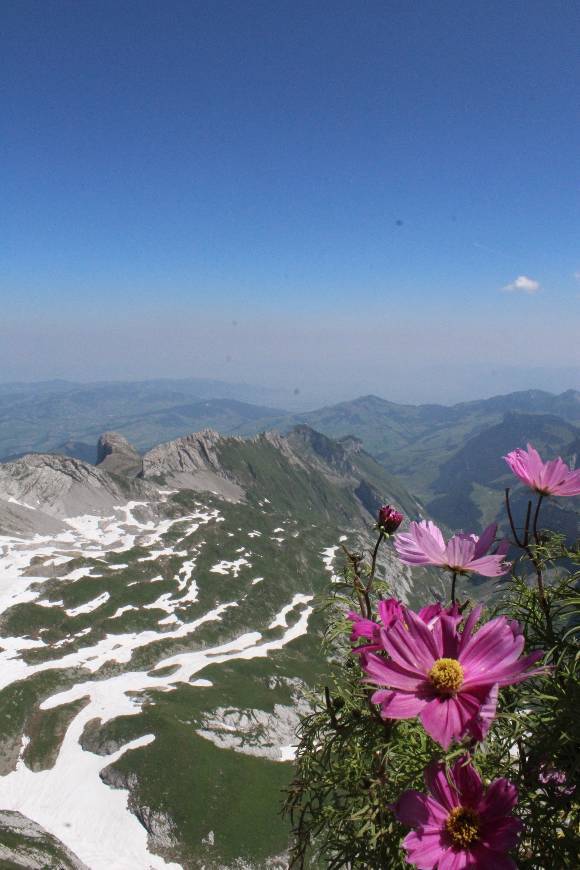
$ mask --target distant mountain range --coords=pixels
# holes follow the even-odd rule
[[[400,405],[372,395],[298,414],[242,400],[253,388],[195,380],[81,385],[51,382],[37,386],[15,385],[0,387],[0,461],[31,451],[54,451],[93,463],[97,460],[96,440],[105,427],[121,433],[141,451],[189,433],[209,428],[227,435],[253,435],[270,429],[285,433],[302,424],[335,439],[352,436],[391,473],[402,480],[407,490],[419,498],[433,518],[451,527],[476,527],[501,516],[501,491],[510,480],[500,456],[530,440],[548,457],[560,454],[573,463],[578,452],[580,416],[580,391],[570,390],[558,395],[535,389],[453,405]],[[558,520],[572,535],[577,521],[571,502],[559,506]]]

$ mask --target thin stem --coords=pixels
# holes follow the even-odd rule
[[[366,586],[366,593],[370,594],[373,584],[375,576],[376,569],[376,565],[378,553],[380,546],[385,537],[385,532],[381,529],[379,533],[379,536],[374,549],[372,557],[371,568],[369,579]]]
[[[509,487],[505,489],[505,497],[506,509],[511,529],[516,545],[523,549],[523,544],[520,540],[516,530],[511,509],[510,499],[509,497],[510,489]]]
[[[331,721],[331,724],[335,731],[339,731],[341,727],[337,720],[334,705],[332,701],[329,688],[325,685],[324,689],[325,701],[328,714]]]
[[[526,517],[524,528],[523,546],[527,547],[529,539],[530,517],[531,517],[532,501],[530,500],[528,501]]]
[[[530,536],[530,522],[532,506],[532,502],[528,501],[523,541],[518,536],[512,514],[509,494],[510,490],[506,487],[505,494],[506,508],[511,529],[516,545],[526,553],[535,569],[539,602],[545,616],[548,635],[550,642],[554,643],[554,636],[549,602],[546,597],[541,561],[531,548],[529,540]],[[539,493],[538,501],[535,510],[531,529],[533,538],[536,545],[540,544],[540,538],[538,530],[538,522],[541,505],[544,497],[544,493]]]
[[[539,535],[538,530],[538,523],[540,508],[542,504],[544,497],[544,493],[539,493],[539,496],[534,515],[533,526],[532,528],[533,532],[534,539],[537,545],[540,543]]]
[[[452,580],[451,595],[451,599],[452,605],[456,605],[456,589],[457,571],[453,571]]]
[[[362,557],[349,551],[343,544],[342,548],[350,563],[354,574],[353,583],[353,587],[358,599],[361,615],[365,618],[370,618],[372,611],[370,597],[365,586],[360,577],[359,567]]]

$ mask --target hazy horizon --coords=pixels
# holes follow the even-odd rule
[[[565,370],[557,370],[552,373],[552,378],[538,375],[536,382],[528,382],[526,376],[516,370],[510,371],[495,371],[491,381],[499,386],[479,393],[470,391],[466,383],[462,391],[456,383],[457,396],[448,400],[434,397],[430,389],[422,392],[418,384],[413,398],[405,394],[394,383],[389,390],[379,385],[372,389],[357,388],[333,389],[305,389],[262,382],[239,381],[199,376],[194,374],[174,376],[169,375],[140,377],[83,378],[63,377],[11,380],[0,378],[0,386],[48,386],[59,383],[83,386],[94,386],[132,383],[155,382],[173,384],[197,382],[215,385],[215,398],[231,398],[251,404],[268,406],[294,412],[311,410],[328,405],[352,401],[370,394],[391,402],[410,405],[429,404],[453,405],[463,402],[482,400],[518,391],[539,390],[555,394],[578,389],[579,380],[577,371],[569,371],[567,380]],[[256,395],[244,395],[245,390]],[[200,395],[202,401],[207,397]],[[223,386],[223,395],[219,394]],[[424,394],[426,398],[419,398]]]
[[[192,376],[255,383],[318,403],[372,392],[405,402],[451,402],[528,387],[559,392],[580,383],[579,120],[578,116],[580,15],[566,2],[404,4],[371,0],[360,8],[350,2],[194,3],[175,0],[169,5],[129,0],[43,5],[25,0],[4,8],[0,73],[5,81],[3,110],[0,371],[7,382],[42,378],[119,379]]]

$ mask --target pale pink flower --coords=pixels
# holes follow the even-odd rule
[[[484,790],[481,778],[465,757],[455,763],[447,777],[444,763],[434,763],[425,770],[425,778],[429,795],[414,790],[404,791],[392,809],[399,821],[414,828],[402,842],[407,853],[406,860],[420,870],[505,870],[516,870],[517,865],[506,853],[516,846],[523,824],[511,814],[519,798],[516,786],[504,778],[495,780]]]
[[[573,470],[559,457],[553,461],[543,462],[538,452],[529,442],[526,450],[519,448],[509,453],[504,458],[512,471],[525,484],[540,494],[558,496],[575,496],[580,495],[580,469]]]
[[[395,535],[394,544],[400,560],[406,565],[433,565],[443,567],[460,574],[475,573],[490,577],[500,576],[508,571],[510,566],[503,560],[509,546],[508,542],[501,542],[494,553],[486,556],[495,539],[498,525],[492,524],[485,529],[481,536],[473,534],[457,533],[446,543],[440,529],[432,521],[410,522],[408,531]]]
[[[381,716],[386,719],[408,719],[418,715],[427,733],[446,750],[454,739],[469,735],[479,741],[484,739],[495,716],[499,688],[545,672],[545,668],[531,668],[543,655],[542,651],[536,651],[520,659],[525,640],[517,624],[501,616],[491,620],[474,633],[475,626],[481,615],[482,607],[478,606],[471,611],[460,632],[457,617],[443,612],[430,628],[415,612],[405,609],[403,620],[398,620],[387,630],[380,630],[380,645],[390,658],[370,652],[362,656],[361,665],[366,675],[365,682],[381,687],[371,696],[372,702],[381,705]]]

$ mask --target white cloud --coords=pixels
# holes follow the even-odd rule
[[[539,282],[525,275],[520,275],[512,282],[501,288],[505,292],[520,292],[528,295],[532,295],[537,293],[541,290],[541,286]]]

